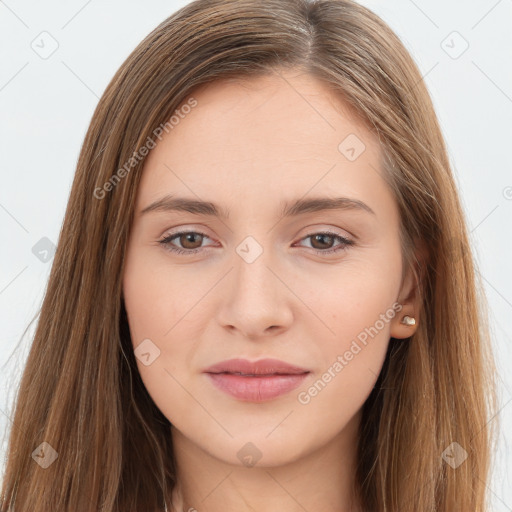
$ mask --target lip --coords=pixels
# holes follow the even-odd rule
[[[221,362],[209,367],[204,371],[215,386],[226,393],[242,401],[260,402],[270,400],[291,391],[301,384],[310,371],[304,368],[290,364],[280,360],[268,358],[252,362],[245,359],[233,359]]]
[[[246,359],[238,358],[220,362],[211,366],[204,370],[207,373],[240,373],[252,375],[270,375],[274,374],[291,375],[295,375],[309,372],[309,370],[285,362],[277,359],[267,358],[255,361],[250,361]]]

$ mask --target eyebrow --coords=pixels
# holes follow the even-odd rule
[[[299,199],[292,202],[285,202],[282,207],[281,212],[281,217],[286,217],[297,216],[301,214],[319,212],[329,210],[349,210],[365,212],[375,215],[375,213],[368,205],[361,201],[353,198],[341,197],[332,198],[324,197],[318,197],[307,199]],[[166,195],[147,206],[139,213],[142,215],[151,212],[162,212],[181,211],[199,215],[213,216],[225,219],[229,219],[229,211],[212,202],[182,197],[175,197],[171,195]]]

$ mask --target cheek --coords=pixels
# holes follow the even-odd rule
[[[161,259],[151,258],[155,250],[153,249],[150,254],[142,250],[135,252],[127,258],[123,281],[123,288],[125,304],[132,336],[132,340],[135,345],[145,338],[153,338],[163,342],[172,335],[173,330],[187,314],[197,300],[194,292],[195,286],[191,284],[189,274],[186,279],[184,274],[177,269],[172,269],[159,263]]]
[[[187,403],[190,398],[184,391],[180,384],[185,382],[187,377],[186,373],[199,336],[196,331],[200,326],[195,315],[201,308],[201,304],[197,302],[206,291],[204,285],[192,286],[190,280],[190,274],[164,266],[153,258],[151,254],[139,249],[127,257],[123,279],[123,292],[132,344],[135,352],[137,366],[142,380],[148,392],[162,412],[172,419],[171,414],[179,409],[182,402]],[[142,355],[149,354],[145,359]],[[145,364],[149,358],[150,364]]]
[[[307,330],[305,337],[317,342],[310,345],[312,360],[317,361],[315,380],[305,391],[298,403],[315,405],[310,408],[333,419],[336,425],[348,413],[354,414],[363,404],[374,386],[382,367],[389,343],[391,322],[396,315],[395,305],[400,279],[400,257],[396,259],[391,258],[388,266],[384,269],[376,259],[374,263],[368,260],[364,266],[356,262],[342,266],[330,275],[323,286],[312,288],[306,280],[296,281],[301,293],[308,298],[308,303],[316,316],[302,326]],[[340,408],[332,408],[333,404],[340,404]]]
[[[304,422],[305,431],[309,428],[319,428],[311,424],[311,417],[322,424],[317,433],[316,443],[320,444],[327,441],[345,428],[361,409],[374,387],[382,368],[389,342],[390,323],[396,312],[392,308],[393,300],[388,288],[384,287],[362,286],[351,288],[354,293],[360,293],[357,297],[342,296],[336,292],[329,300],[325,297],[319,310],[330,320],[329,326],[335,334],[323,329],[326,334],[316,338],[320,343],[315,344],[315,352],[311,358],[324,363],[317,367],[314,377],[301,388],[297,398],[298,406],[296,420]],[[360,285],[371,284],[360,281]]]
[[[305,327],[314,326],[316,330],[309,333],[311,341],[317,339],[327,355],[347,349],[351,341],[357,338],[362,342],[372,334],[372,338],[385,340],[389,338],[390,322],[394,315],[393,306],[396,302],[400,280],[401,265],[399,259],[390,258],[385,265],[378,258],[361,261],[354,259],[343,262],[328,273],[314,276],[308,275],[297,276],[294,280],[294,291],[298,297],[302,298],[311,314],[305,315],[308,319]]]

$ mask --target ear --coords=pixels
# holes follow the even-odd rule
[[[394,338],[401,339],[408,338],[414,334],[418,328],[420,320],[419,313],[421,300],[418,281],[423,278],[426,261],[428,254],[425,245],[420,243],[415,252],[417,260],[408,268],[400,290],[397,302],[402,305],[402,308],[390,322],[390,336]],[[413,318],[415,323],[411,325],[411,319],[408,324],[403,322],[405,317],[405,321]],[[416,270],[417,278],[414,273],[414,267]]]

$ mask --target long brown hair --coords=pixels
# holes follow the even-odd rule
[[[416,64],[393,31],[376,14],[349,0],[195,0],[168,18],[143,40],[119,69],[99,101],[82,147],[38,324],[16,399],[0,505],[3,512],[94,511],[130,512],[162,510],[177,482],[169,422],[153,403],[138,374],[122,296],[123,264],[143,162],[139,152],[161,125],[169,129],[169,120],[197,86],[222,78],[259,76],[289,68],[300,69],[323,81],[342,98],[379,138],[384,156],[382,173],[399,205],[404,264],[418,269],[418,288],[421,292],[420,327],[409,340],[392,340],[377,384],[363,407],[357,474],[358,493],[367,512],[482,512],[487,509],[485,492],[493,451],[494,422],[488,423],[496,403],[494,373],[485,298],[469,243],[466,222],[431,99]],[[469,455],[456,469],[445,462],[446,451],[455,441]],[[59,455],[47,469],[35,463],[34,450]],[[425,247],[425,259],[416,261],[414,248]]]

